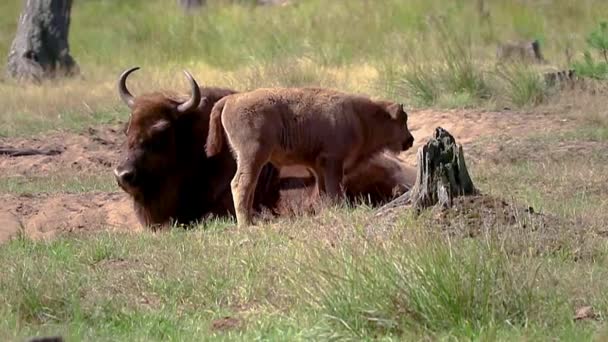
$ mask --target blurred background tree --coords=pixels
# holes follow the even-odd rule
[[[7,68],[8,77],[38,81],[47,78],[52,78],[60,76],[70,76],[79,73],[79,67],[70,54],[68,38],[72,0],[25,0],[19,20],[16,35],[13,41],[9,52]]]

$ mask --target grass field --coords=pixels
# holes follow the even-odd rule
[[[445,218],[431,212],[417,216],[405,211],[379,218],[367,207],[335,207],[314,216],[275,219],[250,229],[237,229],[232,221],[211,221],[192,230],[176,229],[163,233],[95,231],[77,226],[46,242],[23,235],[0,246],[0,339],[11,341],[37,335],[62,335],[68,340],[163,340],[402,340],[601,341],[608,338],[606,284],[608,280],[608,115],[605,83],[592,83],[594,91],[546,89],[538,73],[540,67],[518,65],[499,70],[495,65],[496,43],[511,39],[540,39],[549,65],[542,68],[567,68],[565,49],[570,48],[579,59],[586,47],[585,37],[608,13],[608,3],[598,0],[486,1],[491,21],[480,20],[477,1],[412,0],[402,1],[301,0],[296,7],[252,7],[245,1],[211,1],[205,11],[185,17],[173,2],[156,0],[144,1],[75,1],[70,36],[71,51],[84,73],[81,78],[28,85],[0,79],[0,145],[21,142],[80,137],[90,127],[105,127],[122,121],[129,114],[115,92],[115,79],[125,67],[143,66],[129,81],[135,94],[165,88],[188,89],[180,69],[190,69],[200,83],[246,89],[262,86],[320,85],[404,101],[410,109],[455,110],[466,113],[511,108],[499,122],[530,120],[530,125],[503,132],[491,131],[466,146],[473,179],[482,192],[513,204],[504,220],[483,208]],[[76,166],[47,167],[43,158],[25,166],[0,159],[0,200],[119,192],[108,167],[85,160]],[[22,2],[13,0],[0,3],[0,51],[8,52]],[[551,218],[539,224],[524,209],[530,206]],[[576,310],[590,305],[594,313],[575,320]]]

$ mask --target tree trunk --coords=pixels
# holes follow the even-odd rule
[[[59,76],[69,76],[79,73],[78,66],[69,52],[68,38],[72,0],[26,0],[19,21],[16,35],[11,47],[8,58],[7,73],[9,77],[21,79],[28,79],[39,81],[45,78],[51,78]]]
[[[438,204],[444,208],[451,207],[454,197],[479,194],[474,186],[468,172],[464,158],[463,150],[461,145],[457,146],[453,137],[443,128],[437,127],[433,138],[424,146],[419,149],[417,155],[417,176],[416,181],[412,189],[381,208],[379,212],[400,206],[410,204],[418,211]]]
[[[178,1],[180,5],[186,12],[190,12],[191,11],[199,8],[206,4],[206,0],[178,0]]]

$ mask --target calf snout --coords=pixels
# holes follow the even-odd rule
[[[402,151],[405,151],[412,147],[414,142],[414,137],[410,135],[403,141],[402,146]]]

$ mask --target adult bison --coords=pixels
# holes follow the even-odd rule
[[[126,80],[131,73],[140,68],[135,67],[127,70],[121,74],[118,84],[118,91],[121,99],[131,109],[131,115],[125,132],[127,137],[126,155],[114,171],[115,177],[120,187],[132,197],[135,211],[142,225],[164,225],[172,222],[186,224],[199,220],[210,214],[225,215],[233,211],[230,196],[226,196],[229,191],[229,183],[236,166],[230,153],[224,153],[212,158],[206,158],[203,148],[208,130],[209,114],[214,103],[223,97],[236,91],[228,89],[209,87],[199,87],[193,77],[185,72],[191,87],[190,97],[185,99],[178,95],[170,92],[157,92],[145,94],[136,97],[131,94],[126,85]],[[263,183],[256,193],[256,204],[258,208],[262,205],[274,207],[279,195],[278,188],[278,171],[270,166],[264,169]]]
[[[212,158],[206,157],[204,148],[208,133],[210,113],[214,104],[225,96],[236,93],[234,90],[214,87],[200,87],[187,71],[186,75],[191,87],[191,95],[186,98],[172,92],[156,92],[133,96],[126,86],[127,77],[139,68],[135,67],[122,72],[118,82],[118,91],[121,99],[130,108],[131,114],[125,132],[127,141],[124,158],[114,171],[118,185],[132,197],[135,213],[143,226],[155,226],[173,223],[186,224],[201,220],[211,214],[218,216],[234,215],[234,208],[230,189],[230,182],[236,171],[236,163],[228,148]],[[258,210],[265,206],[276,213],[284,213],[294,208],[290,201],[311,204],[314,200],[314,180],[305,169],[291,168],[280,171],[268,163],[260,176],[254,197],[254,207]],[[407,180],[408,170],[392,156],[379,154],[345,175],[346,194],[352,199],[363,197],[374,203],[379,203],[391,198],[393,188],[405,184],[411,184],[414,180]]]

